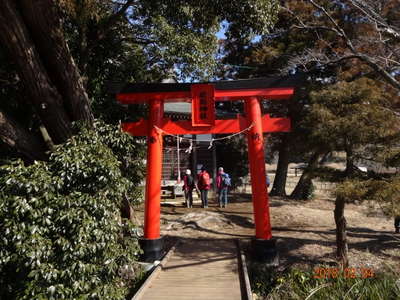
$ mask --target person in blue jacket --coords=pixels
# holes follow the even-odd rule
[[[231,180],[228,174],[224,172],[224,170],[221,166],[218,170],[217,179],[216,177],[216,182],[218,193],[218,197],[219,205],[222,209],[222,207],[226,208],[228,200],[227,199],[228,189],[231,185]]]

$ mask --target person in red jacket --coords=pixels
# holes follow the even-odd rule
[[[208,206],[208,197],[207,199],[208,194],[208,190],[209,190],[211,186],[210,181],[210,176],[205,167],[203,167],[202,166],[201,171],[198,175],[198,183],[197,185],[201,195],[202,205],[203,208],[207,208]]]

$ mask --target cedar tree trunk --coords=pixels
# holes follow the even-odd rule
[[[3,142],[16,151],[22,154],[22,156],[32,162],[35,160],[45,160],[46,156],[44,152],[45,150],[41,141],[28,131],[22,127],[9,116],[0,110],[0,138]]]
[[[61,96],[51,80],[41,60],[38,52],[32,40],[25,24],[15,5],[15,1],[11,0],[2,0],[0,3],[0,40],[6,48],[18,67],[20,75],[30,99],[48,132],[55,143],[62,143],[71,136],[70,119],[65,111],[63,104],[63,100]]]
[[[22,15],[25,23],[28,28],[37,50],[49,76],[63,99],[63,103],[68,115],[72,121],[83,121],[91,126],[93,119],[90,108],[88,97],[76,65],[72,57],[65,39],[58,9],[52,0],[40,0],[34,1],[22,0],[20,2]]]
[[[289,145],[290,141],[289,134],[285,134],[282,138],[280,147],[279,152],[279,156],[277,168],[275,177],[272,189],[270,193],[271,196],[277,196],[286,197],[286,192],[285,190],[288,170],[289,160]]]

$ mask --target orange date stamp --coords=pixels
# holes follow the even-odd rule
[[[314,274],[313,278],[318,279],[332,279],[341,277],[342,278],[352,279],[355,278],[362,278],[364,279],[369,278],[373,278],[375,277],[375,273],[372,269],[368,268],[354,268],[350,267],[343,270],[339,268],[323,268],[319,267],[314,269]]]

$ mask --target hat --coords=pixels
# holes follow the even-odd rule
[[[191,170],[190,169],[186,169],[186,174],[189,175],[191,174]]]

